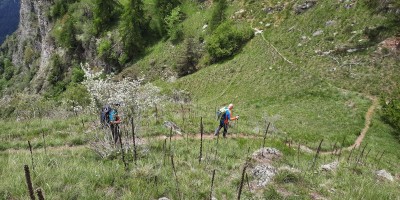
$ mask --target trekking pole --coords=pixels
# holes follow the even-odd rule
[[[239,127],[239,118],[237,118],[237,122],[236,127],[237,125],[237,131],[240,136]]]

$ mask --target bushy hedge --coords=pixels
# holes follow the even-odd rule
[[[248,26],[238,25],[228,21],[221,24],[206,41],[206,47],[207,51],[210,56],[212,62],[216,62],[233,55],[248,41],[254,36],[252,29]]]

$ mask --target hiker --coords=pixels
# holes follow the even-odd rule
[[[108,104],[104,106],[101,111],[100,118],[100,123],[102,128],[108,128],[109,126],[110,121],[109,120],[109,112],[111,109],[110,104],[109,106]]]
[[[118,141],[119,137],[119,125],[121,122],[121,120],[118,114],[116,107],[120,105],[119,103],[115,103],[111,105],[113,105],[113,108],[108,104],[103,107],[101,113],[100,117],[100,121],[102,128],[106,128],[110,127],[114,142],[115,143]]]
[[[223,137],[225,138],[228,130],[229,121],[238,120],[239,118],[239,116],[233,117],[231,117],[233,106],[233,104],[229,104],[229,105],[230,106],[221,108],[218,112],[218,117],[220,122],[219,126],[215,131],[214,135],[216,136],[218,135],[221,128],[223,127],[224,129],[223,133]]]
[[[121,120],[118,114],[118,112],[116,108],[115,107],[119,106],[121,104],[117,103],[113,103],[114,107],[115,108],[111,108],[108,115],[109,115],[109,123],[112,134],[114,141],[115,145],[117,143],[120,135],[119,129],[119,125],[121,122]]]

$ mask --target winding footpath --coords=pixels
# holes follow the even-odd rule
[[[344,148],[344,150],[346,150],[350,151],[355,148],[357,148],[360,146],[364,139],[370,127],[371,121],[376,108],[378,106],[379,102],[377,97],[373,96],[367,96],[372,102],[372,104],[365,115],[365,123],[364,127],[355,141],[351,146]],[[300,149],[306,152],[314,152],[317,150],[315,150],[303,145],[300,145]],[[334,150],[332,151],[320,151],[320,154],[326,155],[327,154],[336,154],[340,152],[338,150]],[[296,144],[297,146],[299,145],[297,144]],[[295,144],[290,144],[293,145]]]
[[[360,146],[364,139],[370,127],[371,121],[376,108],[379,102],[376,96],[367,96],[372,102],[372,104],[365,115],[365,124],[360,134],[355,141],[353,145],[352,145],[343,149],[349,151]],[[176,140],[191,139],[200,139],[202,134],[187,134],[183,135],[175,134],[171,138],[165,135],[157,136],[144,137],[141,139],[148,140],[168,140],[170,139],[174,141]],[[63,146],[47,147],[47,151],[56,151],[75,150],[79,150],[91,147],[87,144],[84,145],[68,146],[67,145]],[[236,134],[231,134],[227,137],[230,138],[259,139],[264,137],[257,135],[248,135],[241,133]],[[9,149],[5,151],[9,152],[8,153],[29,152],[29,149]],[[300,149],[305,152],[312,153],[316,151],[315,149],[312,149],[304,145],[300,145]],[[203,139],[211,140],[217,138],[212,134],[203,134]],[[320,151],[320,154],[334,154],[338,153],[337,149],[332,151]],[[296,147],[299,144],[291,143],[290,146]],[[33,149],[36,151],[45,151],[41,148],[39,149]]]

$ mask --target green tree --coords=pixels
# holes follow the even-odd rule
[[[215,30],[226,17],[224,12],[227,7],[227,3],[226,0],[215,0],[214,2],[215,4],[212,10],[211,17],[209,21],[209,29],[212,33]]]
[[[144,17],[143,2],[140,0],[130,0],[124,10],[119,28],[121,36],[122,41],[124,46],[124,51],[129,60],[130,59],[138,54],[142,52],[145,47],[146,43],[144,39],[144,34],[148,31],[149,27],[148,20]]]
[[[165,18],[170,15],[172,10],[177,6],[180,4],[179,0],[155,0],[155,9],[156,17],[155,15],[159,28],[159,32],[160,36],[162,36],[166,33],[167,29],[167,25],[165,21]]]
[[[382,102],[383,119],[395,129],[395,131],[398,135],[400,138],[400,89],[398,89],[392,93],[387,99],[387,101]]]
[[[114,21],[118,18],[120,5],[118,0],[95,0],[94,15],[94,24],[97,35],[98,34],[107,30],[110,28]]]
[[[199,44],[196,44],[195,40],[193,38],[189,38],[184,41],[185,50],[182,56],[180,56],[179,61],[176,68],[179,77],[185,76],[193,73],[197,71],[197,65],[201,56],[199,48]]]
[[[75,37],[76,31],[74,24],[74,20],[70,17],[69,17],[63,26],[59,33],[58,37],[58,41],[61,45],[63,47],[69,50],[75,49],[77,45],[77,41]]]
[[[244,44],[251,39],[255,35],[250,27],[241,25],[237,25],[229,21],[228,21],[221,24],[213,33],[207,40],[206,45],[207,43],[206,49],[211,58],[211,62],[216,62],[221,60],[227,57],[234,55],[242,46]]]
[[[11,61],[7,58],[4,61],[4,77],[6,80],[10,80],[14,75],[14,67]]]
[[[71,79],[73,83],[78,83],[82,82],[85,78],[85,74],[83,70],[78,66],[74,66],[72,70],[72,74]]]
[[[172,10],[170,15],[165,18],[165,22],[167,26],[167,30],[168,36],[170,39],[170,40],[174,42],[181,38],[183,34],[183,27],[181,23],[180,25],[182,18],[182,14],[179,5]]]
[[[54,85],[58,82],[62,80],[64,71],[62,62],[60,57],[58,54],[54,54],[51,58],[50,64],[51,66],[50,70],[51,69],[50,73],[48,77],[48,81],[53,85]]]

